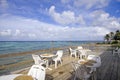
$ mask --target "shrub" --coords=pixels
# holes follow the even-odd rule
[[[118,44],[120,42],[116,41],[113,41],[112,44]]]

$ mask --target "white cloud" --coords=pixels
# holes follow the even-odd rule
[[[95,34],[92,35],[97,36],[106,36],[104,35],[110,32],[110,30],[108,29],[103,27],[97,26],[94,28]]]
[[[5,30],[1,30],[0,32],[0,36],[10,36],[11,34],[11,30],[9,29]]]
[[[88,13],[86,13],[87,15],[88,16],[83,19],[83,14],[81,15],[80,13],[79,16],[75,16],[75,13],[71,11],[63,11],[61,14],[56,12],[55,10],[55,6],[51,6],[49,10],[49,12],[53,19],[60,24],[65,25],[73,24],[73,25],[77,23],[79,24],[76,24],[80,26],[82,23],[82,26],[86,26],[90,27],[90,26],[94,27],[98,26],[96,27],[104,27],[111,31],[119,29],[120,23],[120,22],[119,18],[118,18],[111,16],[110,15],[110,14],[102,10],[96,10],[92,12]],[[90,21],[87,21],[88,20]]]
[[[74,13],[70,11],[64,11],[62,14],[55,12],[55,6],[51,6],[49,10],[50,15],[52,16],[55,21],[61,24],[69,24],[73,22],[74,22],[75,16],[74,18]]]
[[[112,17],[108,14],[110,13],[107,13],[101,10],[97,10],[93,12],[90,14],[90,16],[92,21],[91,25],[102,27],[104,27],[110,30],[115,30],[119,29],[120,24],[120,20],[118,18]]]
[[[31,38],[36,38],[36,34],[30,33],[27,35]]]
[[[19,36],[21,32],[18,28],[17,30],[16,28],[14,36]]]
[[[55,11],[55,6],[51,6],[49,10],[49,13],[52,18],[57,22],[64,25],[72,24],[79,23],[80,24],[84,24],[85,23],[82,16],[81,15],[77,16],[75,16],[75,13],[71,11],[63,11],[61,14]]]
[[[79,9],[83,8],[86,9],[92,9],[90,8],[95,9],[102,8],[108,6],[108,5],[111,0],[61,0],[62,3],[68,6],[69,4],[69,7],[76,7],[74,9],[78,8]],[[118,1],[119,1],[120,0],[118,0]]]
[[[90,26],[74,27],[75,26],[71,27],[67,26],[65,27],[52,24],[45,23],[40,21],[26,18],[22,17],[15,16],[9,15],[4,16],[6,15],[2,16],[0,16],[0,31],[3,31],[1,32],[0,32],[0,36],[7,35],[9,35],[9,39],[14,40],[102,40],[104,35],[109,32],[113,30],[107,27],[109,26],[105,27],[107,26],[100,26],[98,25],[94,26]],[[116,25],[118,26],[119,24],[115,22],[113,22],[110,24],[109,25]],[[105,18],[105,16],[108,18],[106,19],[107,18],[104,19],[109,21],[109,16],[107,15],[103,15]],[[96,15],[91,17],[95,17],[97,21]],[[0,41],[2,38],[3,37],[0,37]],[[1,27],[2,25],[2,29]]]
[[[38,16],[37,19],[39,18],[40,19],[45,21],[49,21],[51,19],[42,19],[41,14],[43,15],[51,16],[55,22],[59,23],[59,25],[56,25],[47,23],[37,20],[31,18],[27,18],[8,14],[1,14],[0,17],[0,39],[4,37],[8,37],[14,40],[16,39],[17,40],[40,40],[97,40],[102,39],[105,34],[111,32],[109,31],[114,31],[120,28],[120,18],[117,18],[102,10],[102,8],[106,7],[108,4],[110,0],[61,0],[61,2],[58,6],[58,3],[54,4],[57,6],[52,6],[48,9],[46,6],[42,5],[38,8],[41,8],[36,10],[38,11],[35,11],[31,8],[27,6],[20,7],[20,8],[18,9],[23,11],[21,16],[23,15],[26,16],[23,13],[26,13],[26,7],[28,12],[29,17],[33,17]],[[10,3],[7,2],[7,0],[0,0],[0,9],[4,9],[3,10],[7,9]],[[120,12],[119,10],[116,10],[116,14]],[[14,7],[14,9],[16,9],[15,6],[17,7],[17,5],[13,6],[10,7]],[[39,14],[35,14],[33,12],[37,13],[35,12],[41,13]],[[59,9],[62,7],[64,9]],[[116,0],[116,1],[120,1],[120,0]],[[10,13],[12,10],[11,8]]]
[[[78,15],[80,16],[76,17],[76,23],[86,24],[85,23],[85,22],[82,16],[83,15]]]
[[[108,5],[108,4],[110,0],[74,0],[74,6],[79,7],[85,7],[86,9],[95,8],[102,8]]]
[[[119,26],[120,28],[120,23],[118,21],[114,21],[114,19],[111,23],[111,25],[112,25],[118,28]]]

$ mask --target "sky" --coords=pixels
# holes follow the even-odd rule
[[[110,32],[115,32],[116,30],[120,30],[120,0],[0,0],[0,41],[99,41],[104,40],[104,35]]]

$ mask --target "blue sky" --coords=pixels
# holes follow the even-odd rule
[[[112,31],[114,32],[119,29],[120,29],[120,0],[0,0],[0,41],[26,41],[30,40],[31,41],[47,41],[51,40],[70,41],[74,41],[93,40],[91,41],[99,40],[103,40],[104,35]]]

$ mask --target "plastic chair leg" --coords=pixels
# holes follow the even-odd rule
[[[57,61],[55,61],[55,68],[57,68]]]

